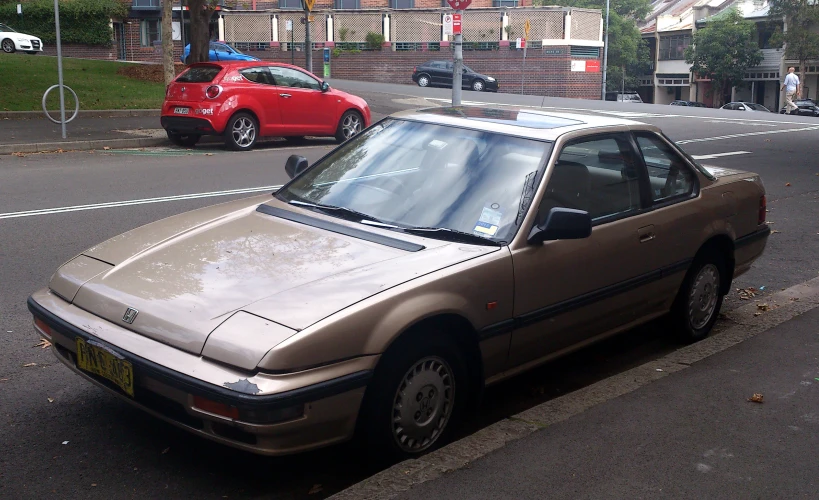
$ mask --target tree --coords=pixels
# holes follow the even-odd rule
[[[172,17],[172,0],[162,0],[163,4],[163,8],[161,28],[161,37],[163,57],[163,63],[164,81],[167,87],[171,83],[175,76],[175,70],[173,54],[173,40]]]
[[[188,0],[189,11],[190,15],[190,53],[186,63],[205,62],[209,61],[210,22],[212,15],[219,0]]]
[[[712,92],[717,91],[717,106],[721,105],[723,97],[731,88],[741,84],[747,68],[758,65],[762,59],[762,53],[753,38],[755,26],[753,22],[745,20],[736,9],[732,8],[709,20],[707,25],[694,33],[692,43],[685,51],[686,62],[692,65],[690,70],[699,76],[711,79],[713,85]]]
[[[785,31],[778,24],[770,41],[776,45],[785,45],[785,57],[799,61],[800,81],[804,86],[806,66],[808,60],[819,58],[819,33],[815,32],[819,24],[819,11],[814,0],[770,0],[769,18],[773,20],[785,20]],[[802,97],[802,87],[798,97]]]

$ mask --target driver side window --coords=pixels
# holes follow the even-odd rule
[[[320,90],[320,82],[314,78],[302,72],[290,68],[276,67],[271,67],[270,71],[273,75],[277,84],[281,86],[293,88],[303,88],[307,89]]]
[[[680,155],[670,146],[655,134],[647,132],[635,132],[635,138],[641,150],[648,171],[653,201],[660,203],[670,198],[680,197],[689,195],[693,192],[694,184],[694,175]]]

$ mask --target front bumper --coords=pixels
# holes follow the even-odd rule
[[[242,372],[157,342],[108,322],[74,306],[47,290],[42,290],[29,297],[28,307],[33,316],[47,325],[47,331],[35,325],[38,332],[52,342],[55,356],[72,370],[91,382],[112,392],[131,404],[155,416],[196,434],[227,445],[262,455],[282,455],[305,451],[350,439],[353,435],[359,408],[378,356],[363,357],[310,370],[280,375]],[[76,366],[76,337],[100,344],[113,351],[132,364],[134,375],[134,398],[129,397],[115,385]],[[238,409],[240,418],[230,418],[199,409],[193,404],[196,396]],[[266,421],[276,415],[289,415],[286,420]]]

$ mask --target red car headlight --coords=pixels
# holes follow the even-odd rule
[[[210,85],[206,90],[206,96],[211,99],[214,99],[218,97],[222,92],[222,87],[218,85]]]

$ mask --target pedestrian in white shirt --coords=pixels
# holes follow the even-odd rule
[[[789,67],[788,71],[789,71],[784,80],[781,90],[785,90],[786,111],[789,115],[798,110],[798,106],[794,105],[793,98],[800,86],[800,81],[798,77],[795,73],[795,67]]]

